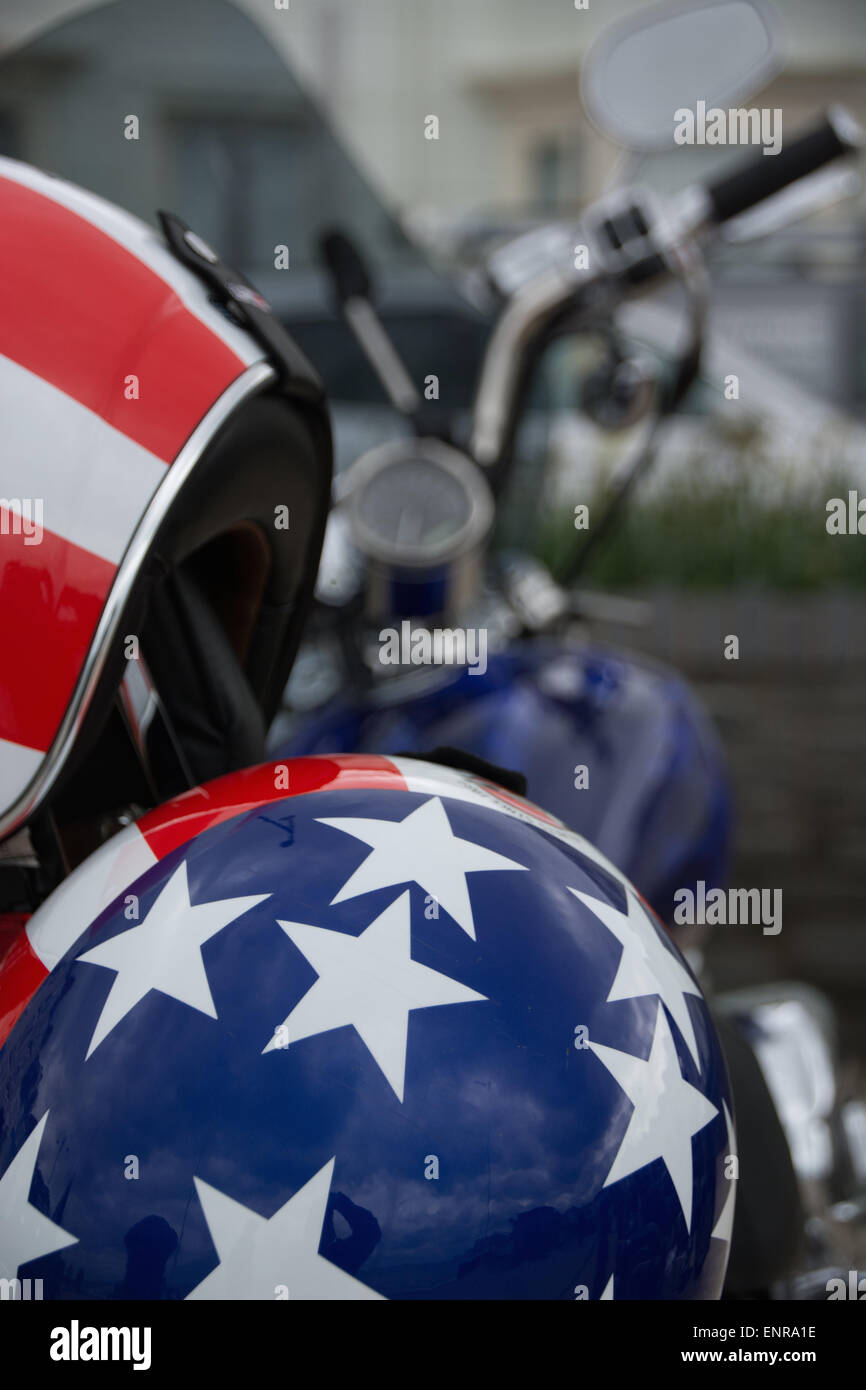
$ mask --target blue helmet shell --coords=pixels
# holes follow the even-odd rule
[[[444,781],[441,794],[361,787],[290,796],[210,829],[156,863],[98,917],[40,986],[0,1054],[0,1275],[41,1280],[44,1298],[706,1299],[720,1296],[734,1201],[725,1160],[734,1150],[725,1067],[706,1003],[682,959],[632,888],[578,837],[451,793]]]

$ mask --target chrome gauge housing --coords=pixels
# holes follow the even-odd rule
[[[483,547],[493,522],[494,506],[491,492],[479,469],[465,454],[435,438],[396,440],[370,450],[357,460],[345,476],[341,502],[353,548],[362,557],[365,570],[366,614],[369,619],[451,617],[474,600],[481,580]]]

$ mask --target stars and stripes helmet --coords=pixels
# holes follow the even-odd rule
[[[542,810],[485,778],[409,758],[350,755],[265,764],[182,795],[110,839],[43,904],[0,971],[0,1276],[45,1299],[566,1299],[715,1298],[722,1288],[733,1218],[736,1154],[725,1065],[700,988],[658,921],[625,878],[588,843]]]
[[[161,213],[159,231],[77,187],[12,159],[0,158],[0,433],[0,911],[29,906],[26,888],[9,889],[13,868],[41,863],[51,885],[117,826],[117,814],[131,802],[140,809],[264,756],[264,733],[283,689],[312,591],[329,497],[332,446],[321,386],[310,366],[252,287],[176,217]]]

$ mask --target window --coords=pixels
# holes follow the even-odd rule
[[[0,155],[13,158],[20,158],[20,152],[15,119],[11,112],[0,109]]]
[[[548,136],[539,141],[533,149],[531,159],[531,187],[534,206],[540,214],[554,212],[563,199],[563,150],[556,137]]]
[[[292,206],[314,194],[303,185],[309,182],[308,161],[303,158],[303,135],[293,123],[283,120],[251,120],[203,117],[179,119],[175,124],[179,211],[186,221],[218,248],[228,263],[253,269],[273,262],[275,242],[282,241],[294,249]]]

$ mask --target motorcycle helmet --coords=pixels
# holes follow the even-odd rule
[[[616,1299],[717,1297],[722,1287],[733,1214],[731,1103],[720,1046],[698,985],[657,920],[623,876],[588,843],[542,810],[483,777],[409,758],[345,755],[266,764],[184,794],[111,839],[49,898],[29,922],[18,960],[0,969],[0,1015],[13,1022],[0,1054],[0,1277],[40,1280],[44,1299]]]
[[[77,187],[11,159],[0,158],[0,248],[4,269],[0,323],[0,409],[4,460],[0,506],[0,913],[25,912],[118,826],[176,793],[264,757],[264,735],[285,684],[312,594],[330,492],[331,439],[322,390],[316,374],[251,285],[176,217],[161,212],[159,232]]]

